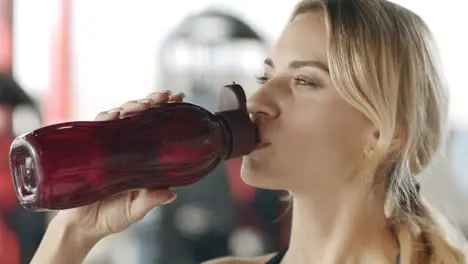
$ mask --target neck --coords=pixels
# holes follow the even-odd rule
[[[346,190],[336,190],[336,192],[317,191],[312,194],[294,193],[293,214],[290,247],[283,263],[295,263],[299,264],[306,263],[348,264],[357,263],[385,263],[394,264],[398,251],[398,246],[391,227],[386,219],[384,212],[384,197],[378,197],[375,193],[369,194],[369,190],[363,190],[361,184],[361,190],[356,186],[347,186]],[[383,186],[382,191],[377,193],[383,193]]]

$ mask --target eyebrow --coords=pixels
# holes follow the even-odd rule
[[[328,73],[329,73],[329,69],[328,66],[323,63],[323,62],[315,60],[299,61],[296,60],[289,63],[288,67],[292,69],[296,69],[306,67],[316,67]],[[267,58],[266,60],[265,58],[264,64],[269,66],[273,68],[275,67],[273,62],[271,58]]]

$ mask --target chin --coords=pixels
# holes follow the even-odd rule
[[[264,189],[277,190],[284,190],[285,188],[284,178],[279,175],[278,173],[274,173],[274,169],[269,166],[271,164],[270,162],[266,163],[260,162],[257,160],[246,155],[243,159],[241,170],[241,177],[244,182],[245,183],[253,187]]]

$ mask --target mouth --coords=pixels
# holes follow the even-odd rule
[[[271,145],[271,143],[270,143],[261,142],[257,143],[253,151],[257,151],[261,149],[263,149]]]
[[[262,135],[261,135],[259,127],[257,127],[256,132],[256,144],[253,150],[254,151],[255,151],[266,148],[267,147],[272,143],[262,142]]]

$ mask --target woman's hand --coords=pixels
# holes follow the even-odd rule
[[[60,211],[51,222],[45,237],[34,259],[33,263],[60,263],[61,255],[66,255],[69,250],[79,258],[84,258],[90,249],[101,239],[108,235],[125,230],[131,225],[141,220],[150,210],[159,205],[170,203],[177,197],[171,190],[135,190],[109,197],[101,201],[85,206]],[[184,94],[177,94],[173,95],[169,92],[158,92],[150,95],[145,99],[134,101],[130,101],[117,108],[97,114],[96,121],[114,120],[129,115],[138,113],[146,110],[152,107],[169,102],[179,102],[183,100]],[[74,245],[79,242],[81,245]],[[60,252],[56,254],[53,252]]]
[[[109,197],[107,199],[85,206],[62,211],[57,216],[58,220],[74,225],[93,236],[100,238],[124,230],[132,224],[139,221],[155,206],[171,202],[177,197],[174,193],[168,190],[136,190]],[[114,120],[129,115],[144,111],[152,107],[169,102],[182,101],[184,97],[183,93],[173,95],[169,92],[158,92],[150,95],[146,98],[141,100],[127,102],[117,108],[107,111],[102,112],[94,119],[97,121]]]

